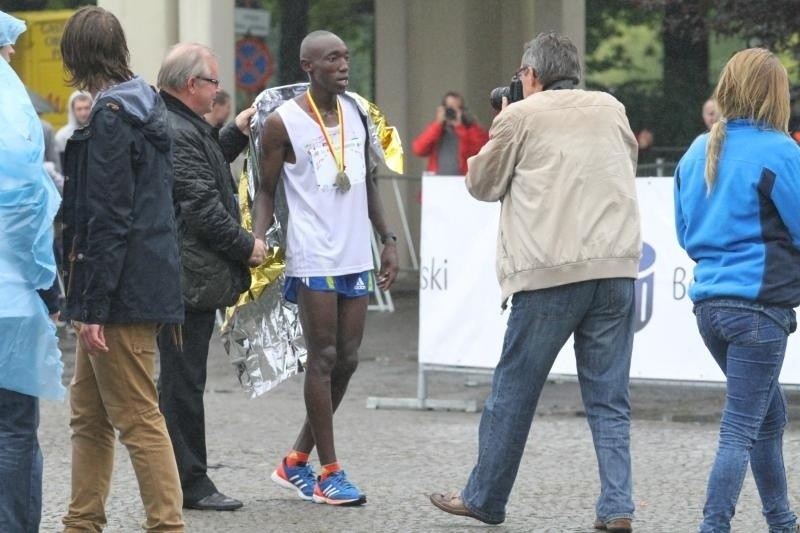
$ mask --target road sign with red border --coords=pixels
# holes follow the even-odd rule
[[[267,45],[262,39],[255,37],[243,37],[236,41],[235,48],[235,60],[236,82],[237,88],[243,91],[253,93],[263,90],[269,81],[274,71],[275,66],[274,59]]]

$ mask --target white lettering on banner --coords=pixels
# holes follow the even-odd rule
[[[499,358],[508,314],[500,312],[500,293],[495,270],[496,241],[500,204],[475,201],[468,193],[462,177],[423,176],[421,248],[419,363],[448,366],[493,368]],[[674,220],[672,178],[639,178],[636,182],[642,220],[643,254],[636,286],[636,329],[631,377],[679,380],[721,381],[723,377],[699,336],[688,293],[694,265],[677,243]],[[797,335],[791,335],[780,381],[800,385],[800,342]],[[577,374],[571,339],[559,355],[552,370],[554,374]]]

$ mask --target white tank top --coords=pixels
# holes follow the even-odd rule
[[[296,158],[296,163],[284,162],[285,188],[289,214],[286,249],[286,275],[293,277],[335,276],[373,270],[370,237],[371,225],[369,220],[366,187],[365,150],[366,134],[362,120],[354,103],[345,98],[338,97],[343,114],[345,141],[345,169],[352,187],[346,192],[340,192],[334,183],[338,168],[319,126],[293,99],[283,104],[277,110],[283,121]],[[339,126],[326,129],[334,148],[338,152],[340,145]]]

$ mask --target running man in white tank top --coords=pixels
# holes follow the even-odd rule
[[[380,234],[383,247],[377,286],[386,291],[396,279],[398,269],[396,238],[388,229],[374,181],[368,173],[365,157],[368,142],[364,121],[351,98],[344,95],[348,83],[349,67],[348,48],[339,37],[327,31],[315,31],[306,36],[301,45],[300,62],[310,81],[309,91],[280,106],[266,119],[261,144],[261,182],[254,201],[254,234],[263,237],[273,218],[276,186],[282,171],[289,210],[285,297],[298,303],[308,354],[304,394],[307,416],[293,448],[281,461],[270,478],[279,485],[294,491],[303,499],[337,505],[362,505],[367,497],[349,481],[338,463],[334,445],[332,418],[344,395],[358,362],[357,352],[363,336],[369,292],[373,283],[370,238],[370,221]],[[322,471],[318,480],[309,462],[309,456],[316,445]]]

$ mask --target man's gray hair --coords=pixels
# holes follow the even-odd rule
[[[208,60],[216,57],[210,48],[196,43],[178,43],[172,47],[163,61],[157,77],[157,86],[161,89],[178,91],[186,87],[189,79],[196,76],[210,77],[207,64]]]
[[[560,80],[572,80],[577,84],[581,79],[581,69],[577,49],[570,39],[553,31],[538,34],[531,42],[526,43],[522,60],[522,64],[533,68],[540,83],[546,88],[553,83]]]

